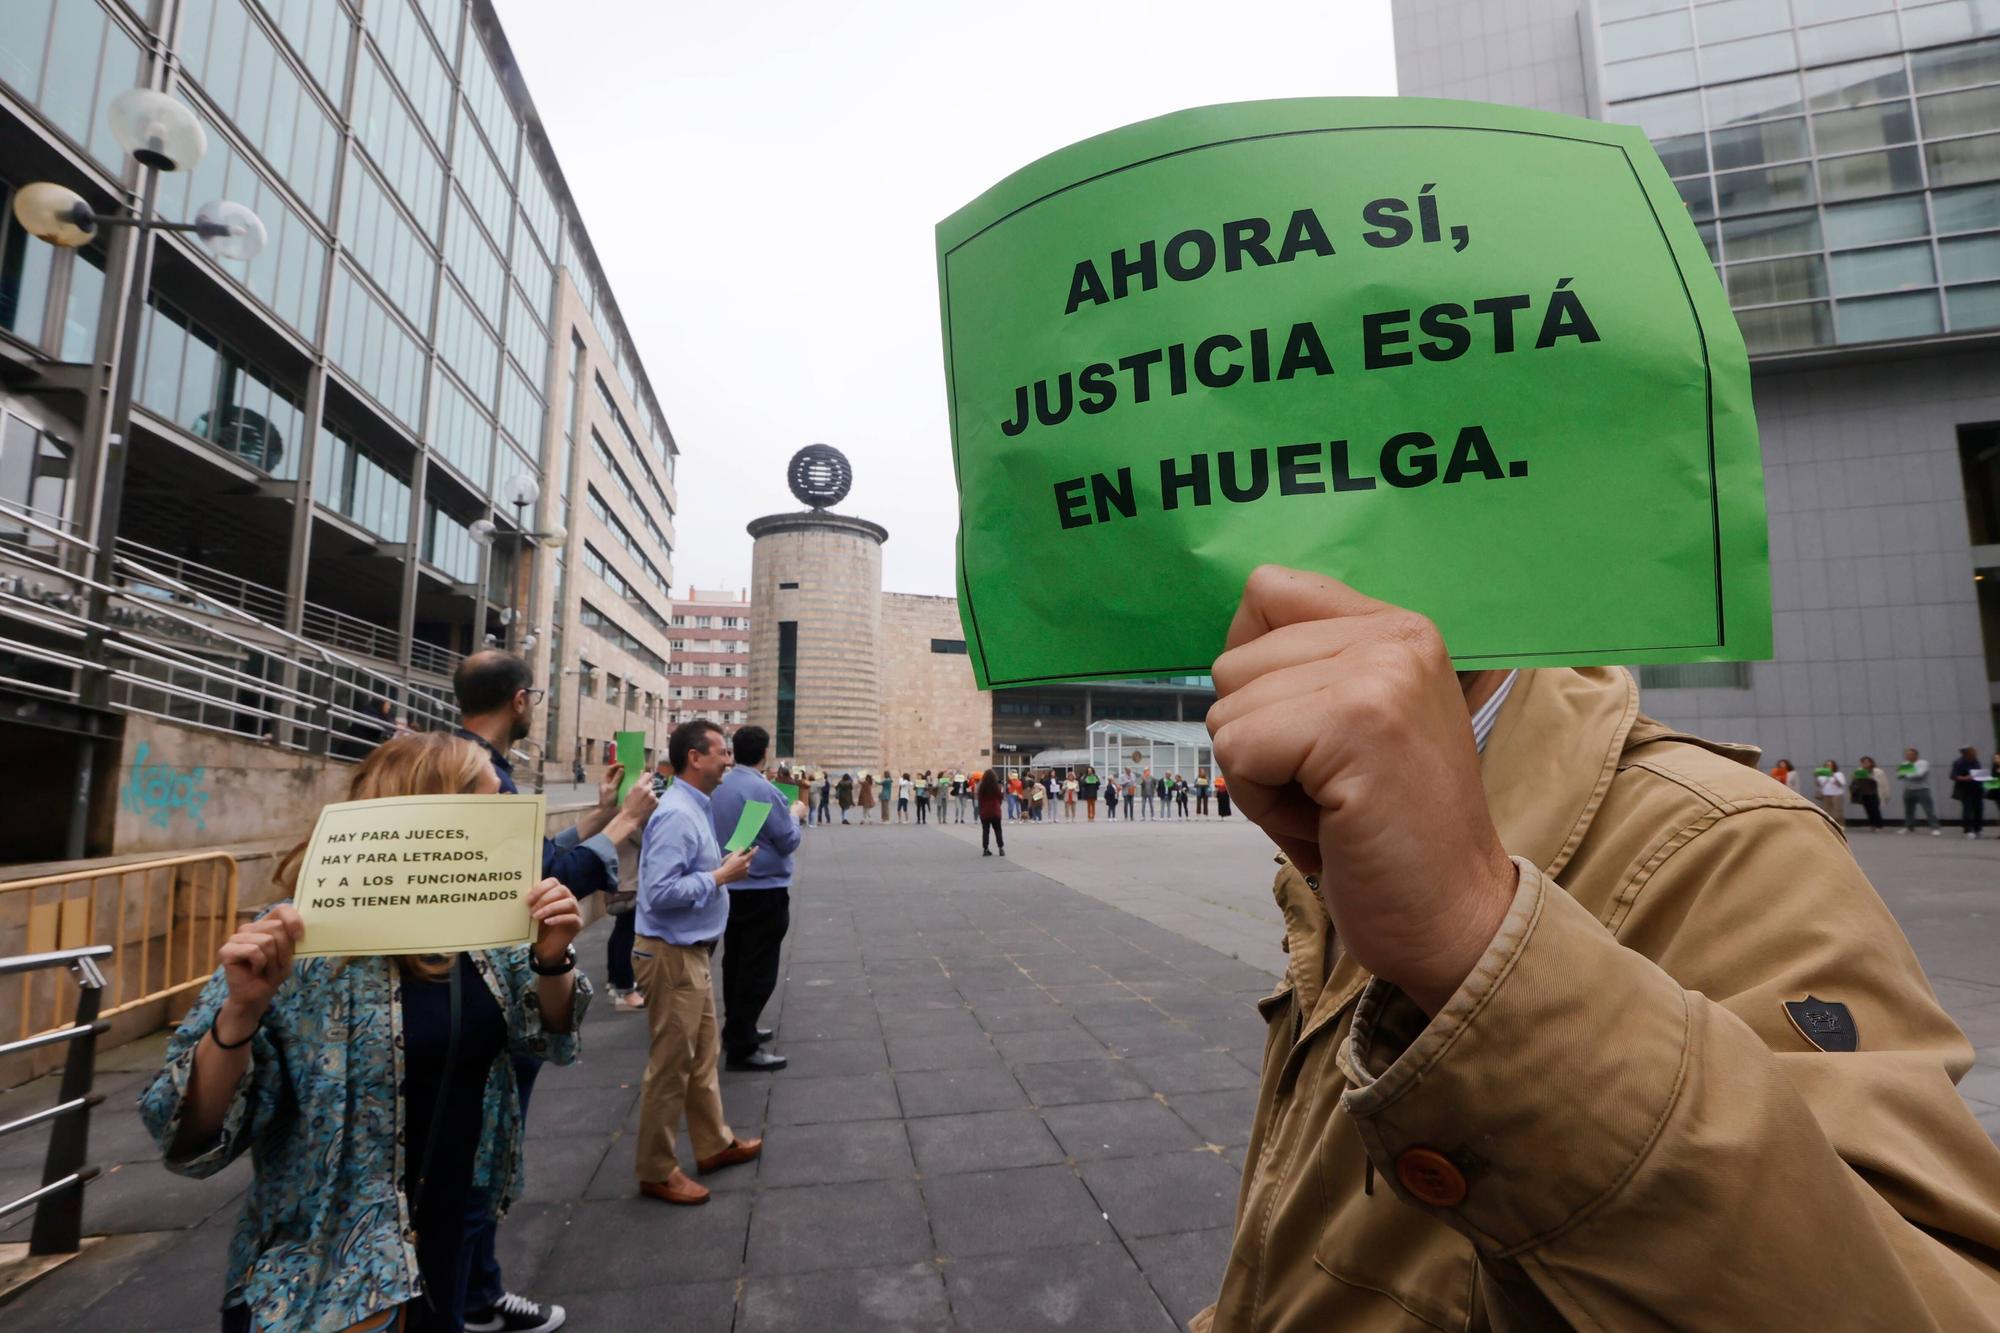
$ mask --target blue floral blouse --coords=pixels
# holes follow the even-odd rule
[[[421,1284],[410,1216],[402,1188],[406,1151],[422,1151],[403,1142],[404,1036],[397,967],[391,958],[298,959],[251,1042],[251,1058],[214,1142],[181,1155],[173,1154],[196,1050],[228,994],[219,969],[169,1042],[165,1067],[140,1098],[140,1111],[170,1170],[197,1178],[213,1175],[248,1150],[256,1169],[229,1252],[224,1305],[248,1303],[260,1333],[331,1333],[419,1295]],[[527,947],[473,952],[474,965],[508,1017],[511,1052],[569,1065],[580,1053],[577,1033],[592,990],[579,969],[570,1033],[544,1030]],[[488,1078],[473,1184],[492,1191],[503,1214],[523,1189],[521,1116],[513,1061],[500,1058]]]

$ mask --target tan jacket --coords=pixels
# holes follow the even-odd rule
[[[1322,904],[1289,865],[1274,886],[1288,926],[1289,976],[1261,1006],[1271,1026],[1232,1250],[1217,1305],[1194,1320],[1195,1331],[1453,1329],[1968,1330],[2000,1328],[2000,1155],[1954,1091],[1973,1053],[1937,1002],[1905,939],[1822,811],[1754,769],[1754,750],[1706,743],[1638,715],[1636,686],[1623,669],[1524,671],[1500,714],[1481,763],[1493,817],[1522,874],[1513,908],[1481,964],[1434,1021],[1337,951]],[[1821,1051],[1785,1007],[1808,996],[1846,1006],[1857,1049]]]

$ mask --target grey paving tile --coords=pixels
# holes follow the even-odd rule
[[[992,1038],[992,1045],[1010,1065],[1102,1058],[1108,1053],[1106,1045],[1079,1025],[1072,1023],[1065,1027],[1019,1032],[995,1033]]]
[[[1194,1315],[1214,1302],[1219,1293],[1233,1237],[1233,1227],[1220,1228],[1143,1238],[1130,1242],[1131,1251],[1154,1290],[1160,1295],[1178,1325],[1185,1328]]]
[[[1038,992],[1033,999],[976,1004],[974,1009],[975,1017],[983,1029],[990,1033],[999,1033],[1070,1028],[1075,1025],[1075,1018],[1070,1012]]]
[[[1143,1081],[1124,1068],[1126,1062],[1114,1060],[1107,1051],[1103,1059],[1020,1065],[1013,1071],[1036,1105],[1051,1106],[1071,1103],[1125,1100],[1149,1095],[1151,1090]]]
[[[521,1199],[525,1203],[547,1203],[578,1198],[583,1183],[591,1180],[613,1147],[614,1140],[608,1135],[589,1135],[573,1139],[542,1139],[527,1144],[524,1152],[525,1186]]]
[[[762,1191],[750,1226],[745,1271],[751,1276],[904,1265],[928,1260],[932,1253],[930,1231],[915,1181],[870,1181]]]
[[[1162,1234],[1232,1225],[1240,1184],[1240,1169],[1214,1152],[1192,1152],[1096,1161],[1079,1167],[1084,1179],[1118,1231],[1129,1239]]]
[[[1190,1150],[1202,1147],[1205,1140],[1156,1098],[1044,1107],[1041,1115],[1068,1155],[1079,1162]]]
[[[765,1189],[871,1180],[907,1179],[916,1173],[902,1120],[881,1120],[809,1125],[773,1125],[766,1134],[759,1174],[759,1183]]]
[[[970,1038],[960,1035],[924,1036],[899,1036],[888,1039],[889,1061],[897,1072],[948,1069],[968,1069],[997,1066],[1001,1063],[1001,1058],[981,1033]]]
[[[983,1033],[972,1011],[959,1002],[948,1005],[903,1010],[887,1009],[880,1014],[882,1032],[889,1037],[953,1037],[962,1040],[978,1039]]]
[[[904,1115],[912,1118],[939,1115],[1029,1107],[1029,1098],[1012,1072],[1002,1066],[973,1069],[920,1071],[899,1071],[894,1075]]]
[[[1133,1072],[1155,1090],[1166,1093],[1201,1092],[1234,1087],[1255,1086],[1257,1074],[1225,1053],[1213,1051],[1193,1051],[1133,1057],[1125,1062]]]
[[[1247,1144],[1255,1112],[1257,1089],[1252,1086],[1207,1092],[1172,1094],[1166,1103],[1208,1142],[1225,1145]]]
[[[835,1008],[787,1006],[776,1023],[777,1049],[800,1042],[846,1039],[880,1040],[881,1027],[872,999],[859,999],[856,1003]]]
[[[1030,1110],[1020,1109],[932,1117],[908,1121],[909,1136],[919,1170],[926,1176],[1062,1163],[1064,1151],[1038,1115]]]
[[[1111,1232],[1096,1202],[1068,1166],[1052,1165],[1006,1170],[924,1177],[922,1190],[939,1252],[952,1259],[1060,1245],[1086,1245],[1111,1239]]]
[[[1103,1243],[957,1261],[945,1267],[945,1280],[957,1327],[967,1333],[1171,1333],[1176,1325],[1122,1245]]]
[[[1204,1049],[1208,1044],[1201,1035],[1168,1019],[1158,1018],[1136,1024],[1084,1021],[1082,1025],[1105,1046],[1121,1057],[1163,1054]]]
[[[882,1038],[840,1039],[789,1043],[783,1051],[789,1061],[788,1074],[799,1078],[856,1075],[888,1070],[889,1066],[887,1053]]]
[[[772,1125],[795,1125],[894,1117],[901,1114],[894,1083],[886,1072],[813,1078],[794,1078],[789,1070],[773,1076],[770,1097],[769,1120]]]
[[[873,1333],[929,1333],[951,1326],[951,1318],[941,1272],[934,1263],[917,1263],[898,1266],[791,1276],[755,1276],[745,1281],[735,1333],[796,1333],[800,1330],[869,1330]]]
[[[735,1281],[706,1281],[611,1289],[594,1284],[537,1292],[539,1298],[563,1305],[568,1316],[566,1327],[590,1333],[694,1333],[728,1330],[735,1315],[736,1285]],[[662,1267],[656,1258],[653,1272]]]
[[[672,1276],[688,1282],[735,1278],[739,1269],[753,1204],[748,1193],[717,1194],[700,1207],[681,1207],[642,1197],[574,1204],[568,1228],[556,1241],[539,1278],[549,1292],[644,1287],[660,1275],[663,1256],[671,1256]]]

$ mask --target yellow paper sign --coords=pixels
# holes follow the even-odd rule
[[[532,938],[527,896],[540,877],[544,814],[543,796],[424,795],[330,804],[321,811],[298,876],[293,899],[306,929],[297,956],[445,953],[523,945]]]

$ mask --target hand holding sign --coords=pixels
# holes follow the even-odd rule
[[[221,1031],[218,1040],[235,1044],[252,1031],[260,1022],[276,992],[291,974],[294,951],[303,936],[304,926],[295,908],[283,903],[264,916],[237,929],[218,951],[218,962],[228,986],[228,997],[215,1021]]]
[[[547,967],[557,963],[583,926],[579,903],[569,889],[554,878],[544,878],[531,892],[528,900],[530,916],[535,925],[534,956]]]
[[[747,875],[753,853],[749,849],[729,852],[714,872],[715,882],[719,888],[741,880]]]
[[[1490,818],[1465,700],[1442,637],[1428,619],[1364,596],[1334,579],[1265,565],[1251,575],[1213,673],[1219,697],[1206,722],[1236,803],[1306,872],[1331,871],[1319,891],[1343,943],[1366,970],[1399,986],[1429,1013],[1442,1006],[1484,952],[1509,907],[1517,876]],[[1451,809],[1449,821],[1411,819],[1411,810]]]

